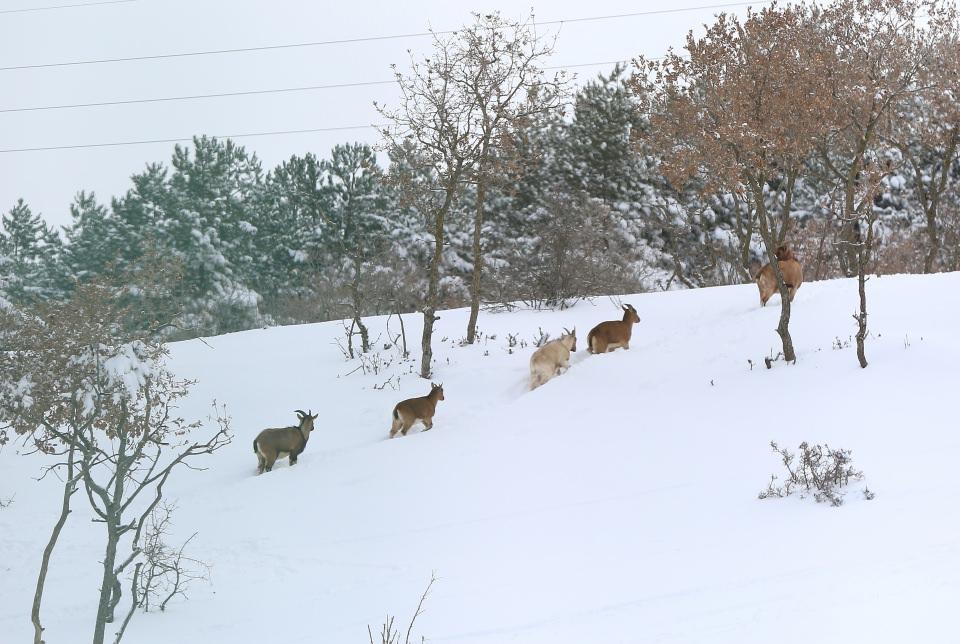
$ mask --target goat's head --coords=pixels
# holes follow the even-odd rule
[[[299,420],[298,428],[303,432],[305,436],[309,436],[310,432],[312,432],[314,428],[314,422],[319,414],[313,415],[311,410],[307,412],[297,409],[299,410],[295,410]]]
[[[626,304],[622,306],[624,313],[623,321],[628,322],[634,323],[639,323],[640,321],[639,315],[633,306],[629,304]]]
[[[786,261],[795,259],[795,257],[788,245],[782,243],[776,250],[775,254],[778,261]]]
[[[431,382],[431,389],[430,396],[434,397],[437,400],[445,400],[444,395],[443,386],[442,382],[440,385]]]
[[[564,327],[564,333],[565,335],[560,338],[569,351],[576,352],[576,330],[574,326],[573,330],[569,330]]]

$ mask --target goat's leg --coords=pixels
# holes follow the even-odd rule
[[[277,458],[277,455],[274,451],[265,455],[265,470],[268,472],[272,471],[272,468]]]
[[[403,423],[400,419],[393,419],[391,427],[389,437],[391,438],[395,437],[402,427]]]
[[[414,424],[415,420],[411,421],[403,421],[401,433],[402,436],[406,436],[408,431],[412,426]]]
[[[431,430],[433,426],[432,417],[430,418],[423,418],[424,430],[422,431],[426,431]]]

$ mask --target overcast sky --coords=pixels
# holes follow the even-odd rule
[[[132,105],[4,113],[16,108],[383,80],[390,79],[389,63],[407,64],[406,50],[425,51],[429,38],[405,38],[366,42],[217,55],[0,71],[0,150],[52,146],[188,137],[200,133],[217,135],[362,125],[380,122],[371,101],[391,102],[395,91],[390,85]],[[429,25],[438,30],[455,28],[470,20],[469,12],[498,10],[517,19],[533,8],[538,22],[721,4],[731,0],[628,0],[460,3],[441,0],[314,2],[291,0],[142,0],[77,8],[23,12],[10,10],[86,2],[90,0],[4,0],[0,5],[0,67],[305,42],[421,32]],[[53,224],[69,223],[68,205],[77,190],[94,190],[103,203],[127,190],[130,176],[149,162],[169,160],[173,142],[143,145],[69,150],[0,153],[0,209],[7,211],[20,196]],[[670,46],[680,46],[688,29],[699,29],[719,8],[569,23],[541,28],[544,33],[559,32],[553,65],[575,65],[660,55]],[[324,157],[335,143],[356,140],[377,143],[374,129],[244,138],[237,140],[260,157],[266,170],[294,154],[313,152]],[[582,80],[610,68],[611,64],[571,69]],[[743,15],[745,3],[726,9]]]

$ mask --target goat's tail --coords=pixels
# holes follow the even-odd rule
[[[593,353],[592,340],[594,336],[594,331],[592,330],[588,333],[587,340],[587,344],[586,351],[589,353]]]
[[[253,449],[254,453],[256,453],[258,452],[257,443],[257,439],[254,439],[253,444]]]
[[[399,420],[400,418],[397,407],[396,406],[393,410],[392,415],[395,420]]]

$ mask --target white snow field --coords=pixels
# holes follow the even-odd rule
[[[596,322],[620,316],[606,297],[557,312],[481,313],[482,342],[462,348],[467,311],[444,311],[438,324],[436,379],[446,387],[433,430],[387,441],[391,409],[402,398],[426,394],[430,385],[412,374],[400,378],[400,391],[372,388],[411,366],[395,362],[387,373],[345,375],[360,364],[344,360],[333,339],[343,334],[340,322],[259,330],[171,345],[175,371],[199,380],[185,413],[206,416],[211,398],[226,403],[233,419],[234,443],[210,459],[205,472],[181,471],[166,492],[180,503],[175,519],[177,542],[198,531],[190,552],[213,565],[211,585],[198,585],[165,611],[135,616],[124,641],[138,644],[298,642],[344,644],[365,642],[389,611],[403,630],[433,570],[439,578],[413,633],[431,642],[555,644],[612,643],[956,642],[960,593],[960,436],[957,423],[960,274],[873,277],[868,284],[871,330],[866,371],[858,367],[853,346],[833,349],[853,334],[857,284],[850,280],[803,284],[795,301],[792,327],[799,362],[766,370],[761,360],[777,347],[778,296],[761,309],[755,285],[627,296],[640,314],[630,349],[593,357],[585,352],[586,333]],[[0,453],[0,497],[16,497],[0,514],[0,641],[30,642],[29,608],[40,554],[59,506],[57,482],[34,482],[44,457],[18,455],[12,443]],[[79,493],[48,580],[45,614],[49,644],[89,641],[95,608],[102,537]],[[793,449],[803,440],[849,449],[867,479],[851,486],[840,508],[800,498],[758,500],[757,494],[782,467],[768,445],[772,439]],[[296,407],[321,412],[300,463],[256,477],[252,439],[262,427],[292,424]],[[527,393],[528,347],[507,352],[508,332],[530,341],[540,327],[554,335],[576,324],[579,340],[570,371]],[[419,346],[419,315],[406,315],[406,334],[411,347]],[[369,319],[375,337],[383,332],[384,318]],[[877,496],[870,502],[860,493],[865,483]]]

